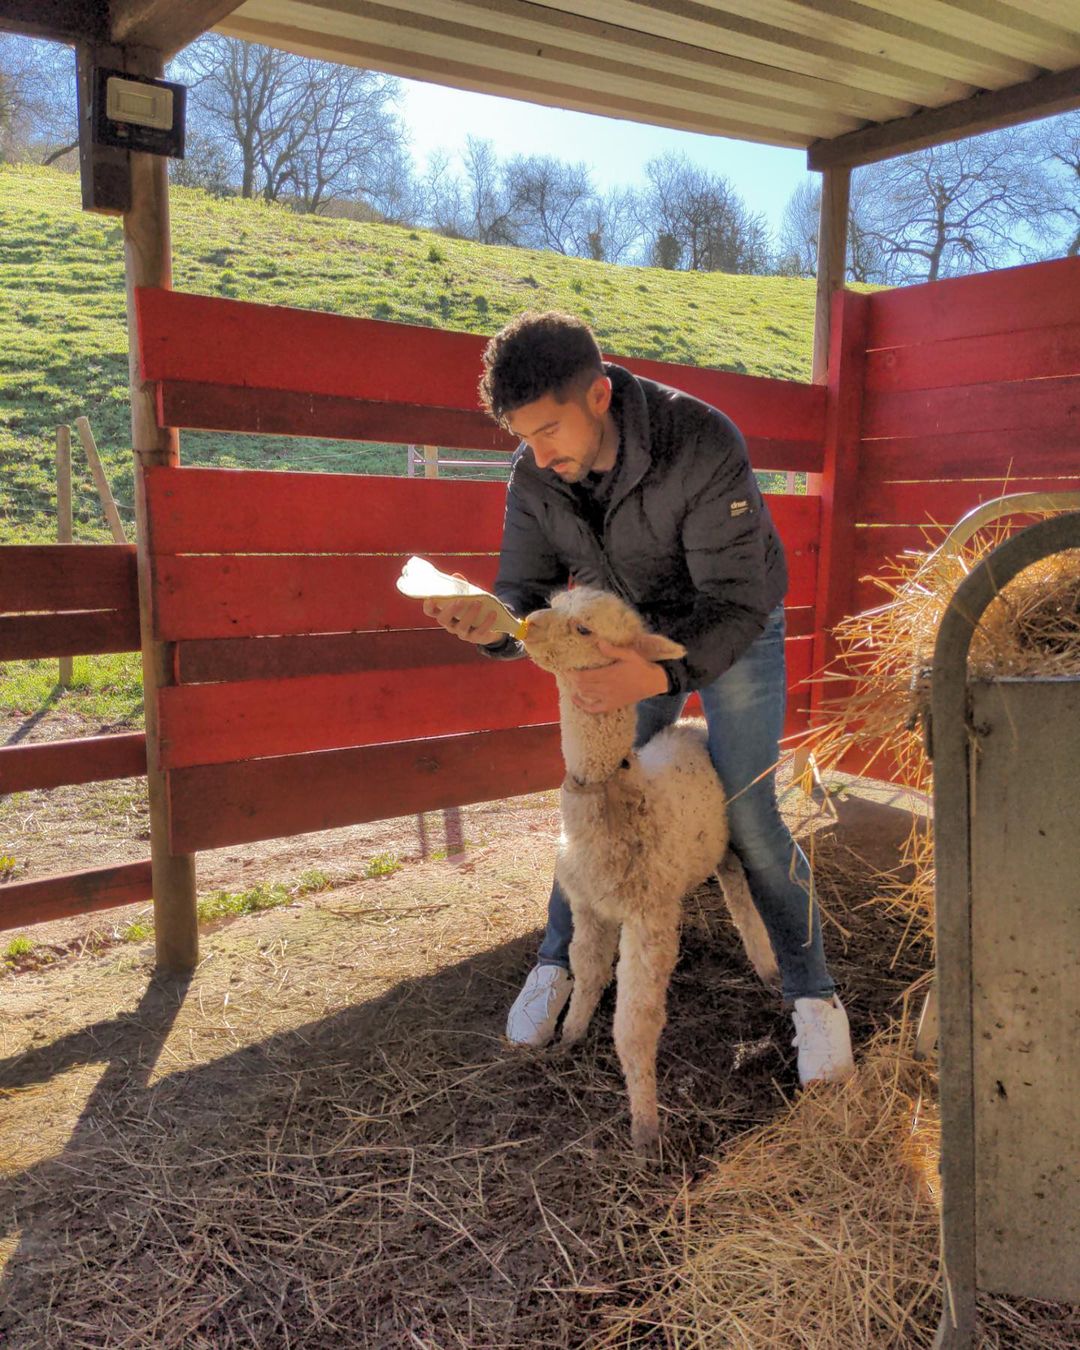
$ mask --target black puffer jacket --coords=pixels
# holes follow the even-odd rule
[[[726,415],[691,396],[609,365],[605,368],[613,383],[612,413],[623,434],[601,543],[587,521],[579,493],[552,471],[539,469],[526,445],[515,454],[509,486],[496,595],[520,616],[542,607],[569,580],[615,592],[635,606],[651,627],[685,646],[686,660],[665,663],[673,692],[703,687],[729,668],[764,629],[769,613],[783,600],[788,584],[783,550],[749,464],[743,436]],[[521,645],[509,640],[485,651],[498,659],[521,655]]]

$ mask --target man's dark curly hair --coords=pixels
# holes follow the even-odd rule
[[[556,311],[526,311],[515,318],[489,341],[483,356],[484,370],[479,385],[480,399],[485,409],[500,425],[516,409],[552,393],[562,403],[574,392],[604,373],[601,352],[588,325],[576,317]]]

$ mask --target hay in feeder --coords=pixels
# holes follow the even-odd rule
[[[823,677],[828,689],[824,720],[808,742],[819,768],[827,772],[856,757],[863,775],[891,777],[920,793],[930,793],[933,772],[926,751],[924,731],[930,703],[930,673],[939,625],[958,587],[975,566],[1005,539],[1010,528],[1000,523],[981,530],[958,552],[944,555],[936,550],[947,531],[927,532],[927,551],[902,555],[871,581],[887,596],[882,604],[846,619],[835,630],[840,656]],[[1033,564],[999,592],[976,625],[969,654],[969,673],[976,679],[1080,676],[1080,550],[1068,550]],[[882,898],[908,916],[910,932],[933,936],[933,827],[921,820],[915,824],[894,877],[883,878]]]

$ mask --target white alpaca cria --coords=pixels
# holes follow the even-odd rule
[[[638,752],[633,749],[636,719],[633,706],[603,715],[584,712],[572,702],[566,673],[610,664],[597,650],[597,638],[633,648],[650,660],[678,659],[685,649],[665,637],[647,632],[639,616],[617,596],[582,587],[555,597],[550,608],[530,615],[525,645],[534,662],[555,675],[559,687],[562,745],[566,774],[561,793],[563,828],[556,874],[572,908],[574,931],[569,957],[575,984],[561,1038],[570,1044],[583,1037],[619,953],[614,1038],[629,1093],[634,1148],[646,1152],[657,1142],[656,1058],[659,1038],[666,1019],[666,990],[676,960],[683,897],[717,871],[728,850],[726,799],[708,752],[705,724],[684,720],[661,731]],[[777,966],[767,933],[750,895],[742,868],[731,854],[720,869],[725,899],[754,969],[766,984],[777,983]]]

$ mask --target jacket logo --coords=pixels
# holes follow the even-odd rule
[[[735,517],[747,514],[750,510],[750,502],[746,499],[739,499],[731,502],[729,512],[731,517]]]

